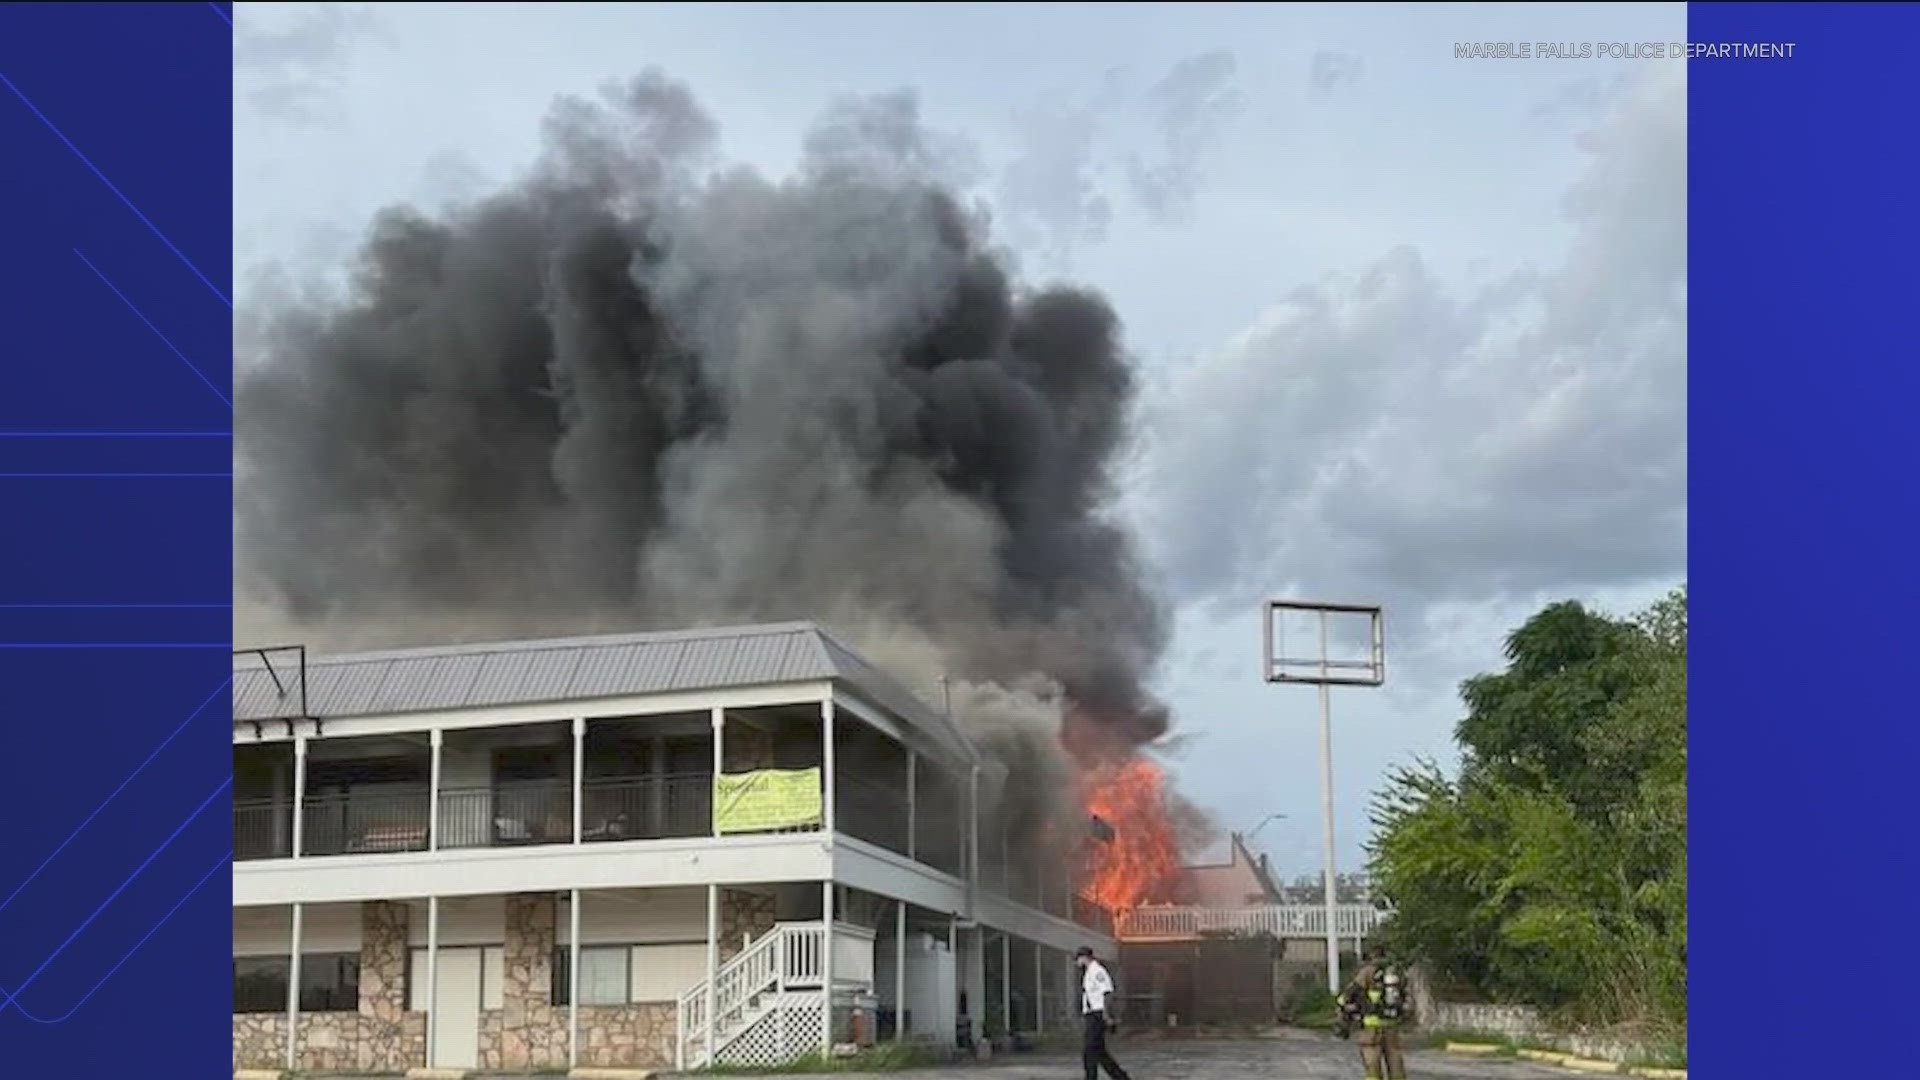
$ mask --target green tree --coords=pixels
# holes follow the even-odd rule
[[[1398,909],[1390,929],[1397,949],[1430,965],[1443,981],[1501,1000],[1526,1001],[1578,1021],[1648,1020],[1684,1024],[1686,944],[1686,594],[1683,586],[1633,620],[1612,619],[1571,602],[1552,605],[1531,618],[1508,638],[1505,670],[1472,678],[1461,687],[1466,714],[1456,729],[1462,765],[1454,777],[1427,761],[1397,769],[1375,800],[1371,862],[1378,888]]]

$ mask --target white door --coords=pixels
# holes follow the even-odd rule
[[[438,1068],[477,1068],[479,1019],[482,989],[482,948],[454,948],[441,950],[437,956],[434,1006],[435,1014],[432,1065]]]

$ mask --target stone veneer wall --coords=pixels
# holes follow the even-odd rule
[[[722,889],[720,893],[720,955],[722,964],[744,950],[745,937],[750,936],[757,939],[774,928],[776,920],[776,898],[773,893],[748,890]]]
[[[511,894],[505,901],[504,981],[501,1010],[484,1012],[481,1017],[479,1063],[483,1069],[564,1068],[567,1059],[565,1011],[556,1011],[551,1003],[552,959],[557,942],[556,924],[557,902],[553,894]]]
[[[1544,1020],[1535,1009],[1527,1006],[1439,1002],[1432,1007],[1431,1020],[1423,1025],[1433,1030],[1468,1033],[1537,1043],[1581,1057],[1623,1064],[1655,1051],[1665,1051],[1670,1048],[1597,1032],[1573,1032],[1558,1030]]]
[[[582,1007],[579,1012],[582,1047],[580,1063],[584,1067],[670,1069],[674,1063],[674,1045],[677,1023],[676,1004],[663,1002],[635,1004],[623,1007]],[[480,1018],[480,1068],[485,1069],[563,1067],[566,1063],[566,1041],[568,1033],[568,1010],[564,1007],[542,1007],[554,1025],[550,1054],[547,1065],[514,1066],[503,1063],[504,1010],[483,1011]]]
[[[551,1004],[552,959],[557,943],[558,900],[550,894],[526,894],[507,897],[502,1008],[481,1013],[479,1065],[484,1069],[534,1069],[566,1066],[570,1010]],[[666,1002],[613,1006],[582,1006],[579,1011],[582,1042],[580,1064],[593,1067],[667,1067],[673,1063],[677,1020],[676,1004]],[[770,893],[729,889],[721,891],[721,952],[723,961],[740,952],[743,934],[762,935],[775,923],[775,897]]]
[[[425,1062],[426,1022],[424,1013],[406,1011],[408,944],[407,907],[399,903],[371,902],[362,905],[361,985],[358,1012],[302,1015],[298,1066],[313,1071],[402,1071]],[[503,1008],[480,1013],[479,1066],[483,1069],[558,1069],[567,1065],[569,1009],[551,1004],[552,960],[557,943],[557,900],[553,894],[519,894],[506,897]],[[595,1067],[669,1067],[673,1061],[677,1019],[675,1003],[643,1003],[624,1006],[584,1006],[579,1010],[582,1041],[581,1064]],[[775,925],[775,896],[768,891],[722,889],[720,952],[724,961],[741,952],[743,935],[761,936]],[[285,1063],[285,1014],[236,1014],[233,1019],[234,1068],[279,1068]]]
[[[302,1014],[295,1055],[299,1068],[318,1071],[400,1071],[424,1063],[426,1032],[425,1014],[406,1011],[407,938],[408,924],[407,908],[399,903],[369,902],[361,905],[362,937],[359,997],[357,1012]],[[286,1018],[283,1013],[237,1014],[233,1016],[233,1055],[235,1068],[278,1068],[285,1064]]]

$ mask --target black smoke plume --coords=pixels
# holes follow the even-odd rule
[[[241,473],[237,525],[245,591],[318,640],[374,645],[796,619],[830,624],[879,659],[971,684],[1052,688],[980,698],[974,726],[1031,782],[1050,767],[1019,721],[978,720],[1050,708],[1084,741],[1134,747],[1163,733],[1167,715],[1143,687],[1166,641],[1164,613],[1142,578],[1129,536],[1107,515],[1133,403],[1134,377],[1111,307],[1084,289],[1020,287],[986,239],[984,216],[945,190],[910,97],[883,98],[833,109],[809,137],[796,175],[779,182],[712,162],[715,127],[681,86],[647,74],[592,102],[563,100],[550,115],[543,154],[521,182],[480,203],[436,214],[395,208],[374,221],[347,289],[338,299],[274,307],[243,340],[237,415]]]

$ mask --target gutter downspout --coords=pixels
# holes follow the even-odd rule
[[[968,920],[978,923],[979,918],[979,810],[978,795],[980,766],[976,764],[971,769],[969,775],[969,839],[967,856],[968,866]]]

